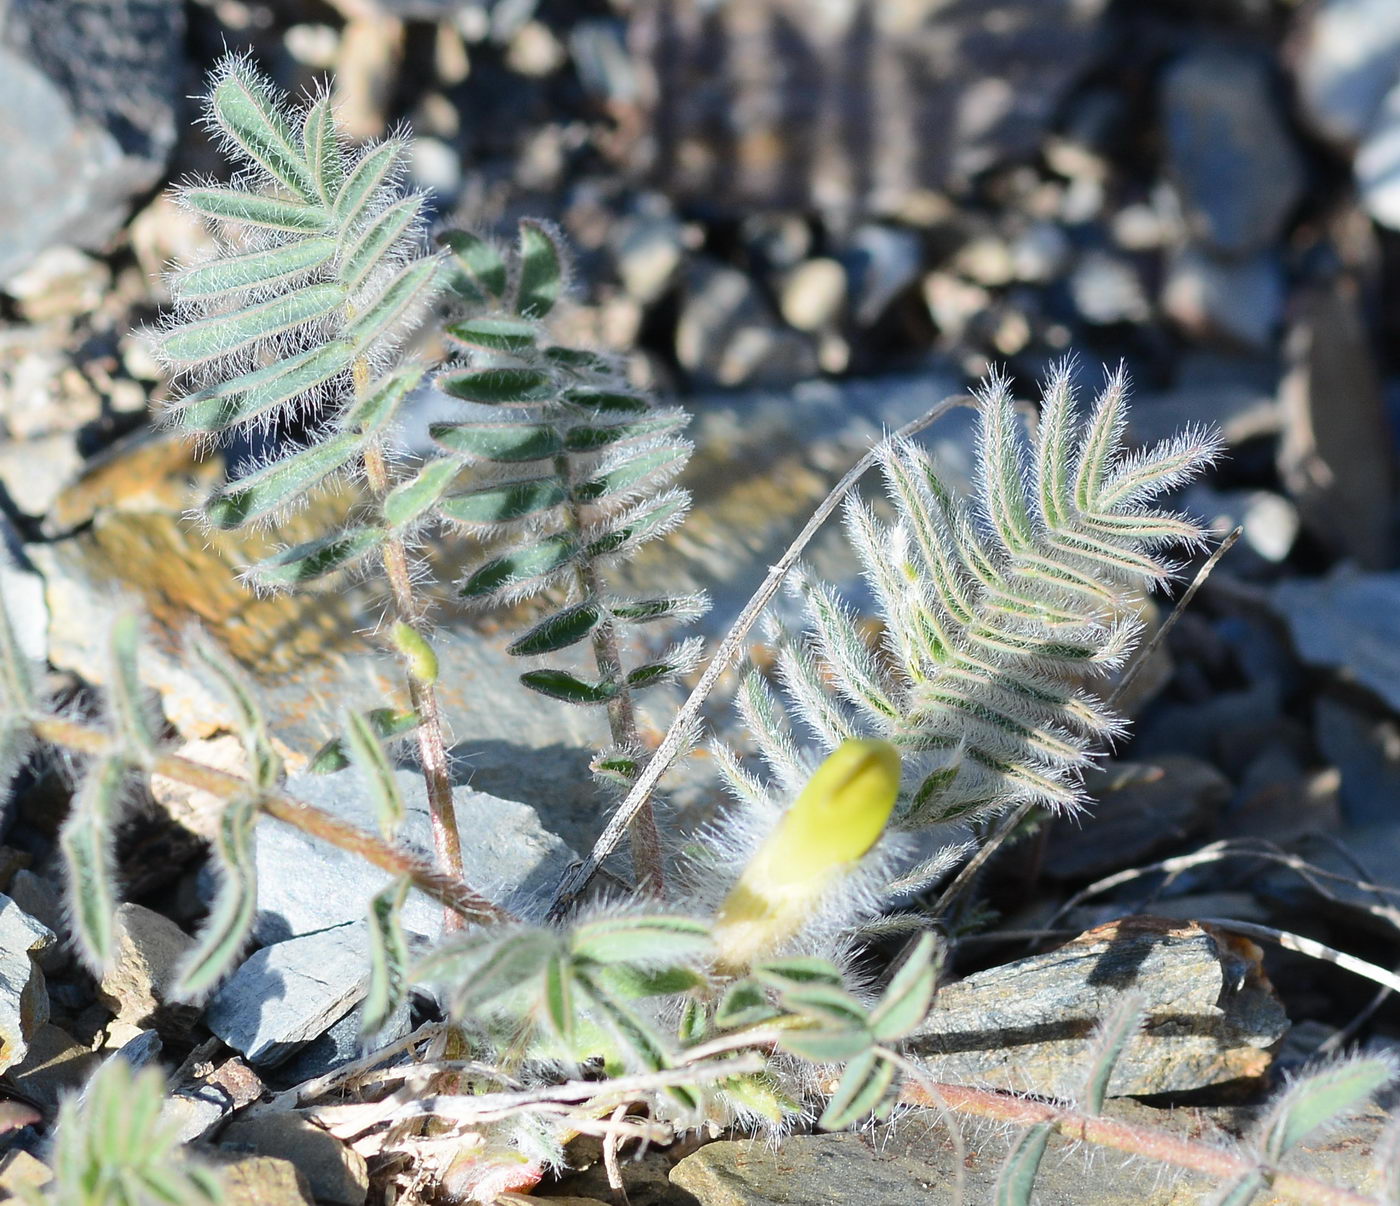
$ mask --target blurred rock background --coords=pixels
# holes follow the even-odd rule
[[[218,760],[218,720],[181,670],[172,640],[197,616],[256,672],[294,766],[329,732],[347,689],[374,703],[390,684],[342,649],[354,620],[338,601],[253,603],[227,577],[238,551],[188,533],[178,515],[219,474],[152,427],[168,388],[138,333],[166,300],[160,270],[207,237],[162,194],[168,181],[225,170],[194,119],[204,75],[224,48],[244,49],[285,89],[333,87],[345,128],[360,140],[412,126],[411,178],[441,223],[506,232],[524,214],[556,221],[579,253],[568,337],[625,354],[632,377],[695,411],[697,517],[651,571],[715,590],[717,632],[824,491],[874,435],[1001,365],[1029,398],[1048,364],[1072,352],[1086,393],[1121,361],[1135,380],[1132,439],[1146,444],[1194,423],[1223,429],[1230,459],[1178,502],[1242,537],[1133,699],[1136,735],[1098,782],[1100,817],[1021,850],[988,889],[1007,919],[1031,927],[1095,875],[1218,839],[1284,841],[1347,880],[1376,886],[1317,895],[1291,874],[1245,859],[1131,886],[1074,914],[1080,929],[1151,901],[1153,911],[1277,921],[1392,963],[1400,873],[1400,573],[1395,572],[1400,361],[1400,2],[1362,0],[0,0],[0,533],[14,561],[0,568],[26,643],[80,707],[101,678],[96,627],[120,588],[137,592],[167,638],[151,682],[192,754]],[[587,843],[597,826],[580,774],[592,736],[574,715],[524,695],[488,624],[458,657],[457,735],[476,787],[540,809],[552,858]],[[1346,1040],[1400,1042],[1396,1007],[1294,958],[1269,958],[1292,1020],[1313,1026],[1302,1053]],[[2,818],[0,884],[45,925],[59,926],[51,842],[65,783],[40,767]],[[180,839],[137,831],[123,856],[138,875],[133,897],[187,927],[200,915],[198,825]],[[47,955],[53,1020],[22,1027],[84,1051],[130,1040],[71,965]],[[933,433],[954,469],[967,464],[966,425]]]

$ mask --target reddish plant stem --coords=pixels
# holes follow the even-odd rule
[[[924,1085],[912,1080],[904,1085],[900,1097],[907,1103],[936,1108],[948,1108],[959,1112],[1013,1123],[1025,1127],[1046,1124],[1069,1139],[1100,1145],[1204,1174],[1225,1183],[1260,1169],[1260,1165],[1249,1157],[1151,1128],[1086,1114],[1065,1106],[1028,1099],[997,1091],[942,1083]],[[1297,1174],[1265,1169],[1272,1192],[1314,1206],[1378,1206],[1374,1199]]]
[[[278,820],[359,857],[393,875],[408,877],[415,887],[450,911],[458,925],[461,920],[484,924],[516,920],[513,915],[486,899],[457,877],[446,874],[421,859],[322,810],[275,791],[257,792],[258,809]],[[176,755],[157,752],[145,767],[148,771],[205,792],[225,801],[257,790],[242,778]],[[92,757],[120,754],[121,748],[106,732],[64,719],[49,716],[31,719],[30,728],[40,739]]]

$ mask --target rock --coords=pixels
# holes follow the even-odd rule
[[[258,1074],[241,1059],[231,1056],[216,1066],[205,1066],[198,1069],[195,1077],[178,1085],[166,1100],[162,1110],[162,1119],[176,1122],[181,1142],[189,1143],[201,1138],[232,1113],[259,1099],[264,1091],[264,1085]]]
[[[307,1180],[292,1162],[283,1159],[215,1149],[202,1150],[199,1157],[215,1167],[221,1179],[223,1206],[315,1206]]]
[[[1168,169],[1181,194],[1190,230],[1212,248],[1235,256],[1260,251],[1276,242],[1303,193],[1305,179],[1299,153],[1284,125],[1278,87],[1269,62],[1256,55],[1219,46],[1206,46],[1183,53],[1166,69],[1161,84],[1161,102],[1167,150]]]
[[[158,1062],[163,1049],[163,1043],[159,1034],[154,1030],[139,1030],[136,1034],[125,1041],[113,1051],[113,1057],[121,1059],[136,1069]]]
[[[932,1013],[910,1039],[911,1050],[933,1078],[1069,1100],[1079,1092],[1093,1026],[1110,1011],[1121,994],[1130,991],[1143,995],[1148,1024],[1125,1048],[1108,1087],[1111,1097],[1179,1092],[1264,1075],[1271,1061],[1267,1049],[1287,1030],[1288,1020],[1263,971],[1260,951],[1251,942],[1195,924],[1132,916],[1087,932],[1057,950],[986,970],[940,989]]]
[[[1017,280],[1029,283],[1044,284],[1053,280],[1062,274],[1070,259],[1072,248],[1069,237],[1060,224],[1047,221],[1036,221],[1014,239],[1009,248],[1014,275]]]
[[[1332,695],[1322,695],[1314,705],[1314,730],[1318,746],[1324,757],[1340,771],[1339,800],[1344,821],[1351,826],[1383,824],[1394,820],[1396,800],[1400,800],[1400,725],[1394,716],[1353,707]]]
[[[236,1118],[220,1135],[220,1145],[227,1149],[240,1150],[289,1162],[304,1176],[312,1195],[318,1202],[344,1206],[364,1206],[368,1193],[368,1175],[364,1158],[343,1143],[296,1112],[274,1112]]]
[[[850,281],[851,307],[858,326],[872,326],[897,296],[917,280],[922,266],[922,242],[917,232],[888,225],[870,223],[858,227],[845,242],[840,257]]]
[[[673,283],[681,266],[685,251],[685,228],[668,210],[625,217],[616,224],[612,235],[618,274],[627,292],[643,305],[651,305],[660,299]]]
[[[21,561],[22,552],[18,537],[6,516],[0,515],[0,605],[5,606],[21,652],[38,663],[46,660],[48,616],[44,598],[43,581],[26,560]]]
[[[0,200],[0,288],[49,247],[62,242],[99,250],[125,220],[129,201],[159,184],[176,137],[176,113],[183,84],[184,7],[175,0],[30,0],[8,5],[0,45],[0,110],[7,132],[0,154],[0,178],[8,181]]]
[[[1270,348],[1284,317],[1285,286],[1281,264],[1271,251],[1240,257],[1224,257],[1199,247],[1189,247],[1173,257],[1162,287],[1161,300],[1164,311],[1187,335],[1199,341],[1249,349]]]
[[[258,942],[275,942],[363,919],[369,898],[388,884],[392,877],[357,857],[265,816],[256,823],[255,850],[259,873],[259,910],[253,934]],[[533,808],[461,786],[454,789],[453,799],[462,836],[466,881],[512,913],[538,917],[575,853],[556,836],[545,830]],[[376,830],[375,814],[354,769],[329,775],[295,774],[286,785],[290,795],[370,831]],[[432,843],[423,779],[416,770],[398,769],[394,778],[408,809],[399,842],[426,855]],[[441,929],[442,907],[418,893],[410,893],[401,917],[407,931],[435,938]],[[325,891],[328,883],[338,885],[335,892]]]
[[[1352,681],[1377,694],[1392,710],[1400,711],[1400,573],[1363,573],[1343,567],[1324,579],[1289,579],[1274,586],[1269,595],[1271,609],[1286,622],[1298,655],[1309,665],[1336,670],[1344,681]]]
[[[1316,133],[1345,149],[1352,149],[1371,130],[1387,95],[1400,80],[1400,9],[1387,0],[1325,0],[1298,11],[1299,28],[1294,32],[1294,71],[1301,114]]]
[[[1135,398],[1129,412],[1127,438],[1136,445],[1150,445],[1173,437],[1189,427],[1209,426],[1218,429],[1230,447],[1278,433],[1282,425],[1281,413],[1274,394],[1250,384],[1205,383],[1200,385],[1183,385],[1167,391],[1142,394]]]
[[[141,905],[128,902],[118,906],[116,921],[117,953],[112,965],[101,977],[97,995],[121,1021],[142,1025],[159,1019],[160,1024],[180,1031],[189,1027],[198,1015],[198,1009],[168,1001],[167,994],[175,983],[178,965],[194,945],[194,939],[168,918]]]
[[[846,300],[847,277],[845,269],[839,261],[824,256],[802,262],[782,280],[779,295],[779,307],[784,319],[799,331],[818,331],[831,325],[838,319]]]
[[[1109,762],[1095,769],[1085,782],[1094,799],[1087,816],[1061,819],[1054,824],[1044,855],[1045,872],[1057,879],[1091,879],[1126,866],[1148,861],[1204,829],[1230,799],[1231,783],[1209,764],[1196,758],[1167,756],[1150,763]]]
[[[9,1068],[5,1075],[7,1081],[19,1095],[50,1113],[56,1109],[65,1094],[81,1089],[102,1061],[102,1057],[74,1039],[66,1030],[46,1022],[37,1027],[29,1039],[27,1054],[22,1062]]]
[[[745,216],[740,223],[740,234],[746,249],[756,262],[769,271],[781,271],[794,269],[812,254],[813,246],[813,233],[809,221],[800,215],[775,213],[759,213]]]
[[[67,433],[55,433],[21,441],[11,440],[0,445],[0,486],[22,513],[35,519],[47,513],[64,487],[77,477],[83,466],[83,459],[72,436]]]
[[[205,1023],[214,1034],[257,1066],[274,1066],[329,1029],[364,996],[368,974],[368,928],[364,921],[314,932],[263,948],[244,961],[217,991],[206,1009]],[[317,879],[321,892],[330,880]]]
[[[323,1075],[361,1058],[366,1052],[359,1011],[353,1010],[268,1074],[273,1088],[291,1087]],[[376,1048],[385,1047],[406,1036],[412,1029],[413,1009],[411,999],[404,999],[375,1035],[372,1046]]]
[[[28,1059],[30,1043],[37,1030],[49,1021],[49,1003],[44,975],[34,957],[52,946],[56,940],[53,932],[28,915],[9,897],[0,895],[0,1072],[16,1069]]]
[[[944,341],[951,344],[960,342],[973,319],[991,309],[992,297],[986,288],[966,281],[952,273],[936,271],[926,274],[921,283],[921,290],[925,304]]]
[[[65,932],[66,922],[61,894],[50,882],[27,868],[19,868],[15,872],[6,891],[15,904],[29,917],[56,935]],[[33,952],[40,966],[47,974],[67,965],[70,959],[69,953],[63,944],[56,941]]]
[[[41,323],[57,318],[66,318],[89,313],[96,309],[111,284],[111,272],[104,263],[72,247],[59,245],[44,250],[21,272],[10,277],[5,290],[18,301],[21,314],[32,323]]]
[[[1195,483],[1183,492],[1180,504],[1185,512],[1203,521],[1206,530],[1219,539],[1238,527],[1243,528],[1242,545],[1233,550],[1230,557],[1231,568],[1236,574],[1285,561],[1301,529],[1298,509],[1288,498],[1268,490],[1245,490],[1219,491],[1202,483]],[[1239,553],[1245,553],[1243,566]]]
[[[1082,256],[1069,277],[1068,287],[1075,307],[1087,322],[1097,325],[1143,322],[1150,316],[1151,308],[1139,273],[1129,259],[1099,250],[1091,250]]]
[[[6,1152],[0,1159],[0,1201],[26,1201],[25,1190],[40,1190],[52,1181],[54,1175],[47,1165],[29,1152],[19,1148],[15,1148]]]
[[[676,330],[676,354],[680,364],[700,386],[722,387],[792,381],[815,374],[817,366],[815,346],[803,335],[780,326],[751,279],[739,270],[711,262],[698,261],[690,267]]]
[[[1395,564],[1393,495],[1395,488],[1394,446],[1371,338],[1353,285],[1341,280],[1334,287],[1309,290],[1295,301],[1296,318],[1287,340],[1288,369],[1279,391],[1284,430],[1277,454],[1280,476],[1299,507],[1304,524],[1312,536],[1340,557],[1351,557],[1366,569],[1385,569]]]
[[[673,196],[722,214],[780,210],[895,215],[921,195],[959,185],[994,164],[1034,155],[1066,87],[1090,64],[1102,3],[1097,0],[910,0],[874,5],[846,3],[813,7],[805,0],[757,0],[716,5],[702,0],[648,0],[633,5],[629,41],[636,60],[642,110],[628,154],[629,166]]]

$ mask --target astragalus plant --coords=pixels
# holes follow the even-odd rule
[[[633,693],[686,674],[701,652],[690,642],[633,663],[629,638],[637,625],[696,615],[698,598],[625,596],[608,587],[607,566],[682,521],[689,498],[672,484],[689,456],[681,414],[630,389],[610,359],[556,341],[551,323],[568,274],[560,239],[543,224],[524,222],[512,251],[461,232],[428,249],[419,198],[400,189],[403,138],[353,149],[337,134],[325,95],[293,105],[239,57],[226,58],[212,78],[205,117],[238,171],[230,183],[188,182],[177,195],[217,236],[209,257],[170,273],[174,310],[155,338],[167,365],[186,383],[166,419],[202,441],[295,418],[306,435],[215,491],[200,516],[215,528],[273,525],[329,479],[349,479],[354,497],[339,524],[246,569],[257,589],[293,589],[345,572],[383,580],[391,602],[381,636],[403,663],[410,706],[344,717],[344,733],[314,760],[361,770],[381,831],[364,833],[287,795],[267,725],[238,668],[209,643],[190,654],[227,696],[250,771],[240,778],[178,757],[141,684],[135,621],[112,630],[107,718],[94,723],[59,714],[0,622],[0,736],[12,754],[39,740],[86,757],[89,769],[61,831],[77,945],[94,970],[115,958],[113,844],[131,784],[154,773],[201,789],[224,801],[211,851],[220,890],[181,976],[180,992],[199,998],[236,965],[257,908],[253,826],[266,815],[358,853],[394,877],[366,906],[374,940],[364,1024],[371,1034],[418,984],[438,995],[444,1023],[408,1043],[429,1062],[386,1062],[368,1128],[381,1158],[411,1162],[419,1179],[481,1203],[535,1184],[577,1134],[661,1142],[688,1128],[850,1126],[917,1092],[958,1110],[1034,1123],[1004,1173],[1001,1202],[1026,1202],[1051,1128],[1092,1130],[1111,1070],[1138,1021],[1130,1002],[1103,1026],[1080,1101],[1042,1118],[1008,1097],[932,1085],[901,1044],[930,1012],[940,963],[935,923],[906,902],[954,860],[947,849],[910,868],[911,833],[955,820],[978,825],[1027,803],[1065,812],[1083,803],[1082,769],[1122,727],[1095,686],[1131,654],[1139,635],[1132,602],[1174,572],[1163,551],[1202,542],[1200,529],[1155,501],[1211,461],[1217,443],[1193,433],[1143,454],[1123,450],[1126,382],[1116,375],[1083,417],[1064,369],[1051,374],[1030,435],[1003,379],[979,392],[978,475],[971,500],[947,488],[930,456],[908,440],[879,446],[889,506],[851,500],[846,525],[878,604],[878,641],[826,583],[799,575],[809,630],[776,640],[777,689],[755,668],[741,676],[737,725],[712,746],[735,798],[708,827],[664,841],[649,807],[651,783],[670,764],[640,741]],[[427,552],[445,535],[473,547],[472,567],[449,593],[471,607],[549,596],[549,609],[510,644],[527,688],[606,713],[609,740],[594,770],[627,791],[619,814],[634,822],[634,880],[573,908],[562,885],[551,920],[511,916],[463,883],[430,630]],[[1291,1094],[1223,1200],[1243,1202],[1280,1178],[1269,1161],[1391,1078],[1388,1063],[1353,1063]],[[412,731],[434,821],[437,866],[397,845],[404,813],[385,743]],[[428,380],[462,409],[430,430],[435,452],[411,459],[394,442],[402,406]],[[897,895],[915,936],[885,975],[871,978],[854,957]],[[413,956],[398,917],[408,891],[443,903],[454,923],[437,947]],[[444,310],[450,357],[442,366],[415,364],[401,350]],[[92,1113],[73,1106],[61,1124],[57,1155],[82,1160]],[[693,730],[688,704],[661,750],[682,748]],[[1138,1131],[1132,1151],[1172,1160]]]

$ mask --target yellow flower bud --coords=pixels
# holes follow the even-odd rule
[[[722,971],[739,972],[798,932],[816,910],[826,892],[872,848],[885,827],[896,800],[900,778],[900,758],[894,747],[884,740],[847,740],[824,760],[800,795],[747,865],[739,881],[720,907],[714,939]]]

